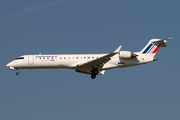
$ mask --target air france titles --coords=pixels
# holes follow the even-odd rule
[[[36,59],[45,59],[49,61],[49,59],[52,59],[50,61],[54,61],[54,58],[57,58],[57,56],[53,56],[49,55],[51,56],[47,56],[39,55],[41,56],[36,56]]]

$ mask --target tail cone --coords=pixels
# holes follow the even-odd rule
[[[154,61],[158,60],[158,58],[154,57],[153,60]]]

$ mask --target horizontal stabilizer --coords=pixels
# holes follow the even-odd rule
[[[165,42],[166,40],[173,39],[172,36],[171,38],[161,39],[151,39],[151,42]]]
[[[167,47],[165,43],[166,43],[166,40],[172,39],[174,38],[168,38],[164,39],[151,39],[150,42],[155,43],[161,43],[160,47]]]

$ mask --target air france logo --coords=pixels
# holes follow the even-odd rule
[[[47,61],[54,61],[55,57],[57,60],[57,55],[53,56],[55,55],[51,56],[53,55],[49,55],[43,56],[45,55],[43,55],[36,56],[36,59],[41,59]]]
[[[147,54],[150,53],[148,54],[152,53],[156,53],[158,50],[161,44],[158,45],[158,46],[155,44],[151,44],[144,50],[143,54]]]

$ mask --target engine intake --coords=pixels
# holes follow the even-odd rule
[[[119,57],[122,58],[128,59],[131,58],[136,58],[136,56],[139,56],[135,54],[130,52],[131,51],[120,51],[119,53]]]

